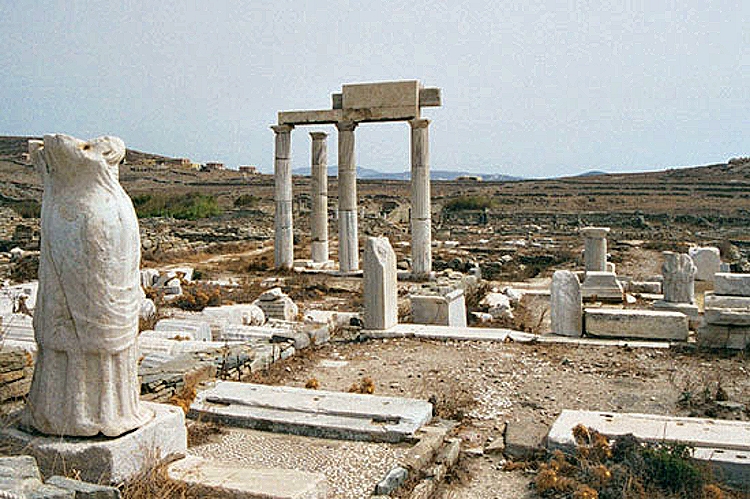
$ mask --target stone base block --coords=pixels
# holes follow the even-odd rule
[[[185,454],[187,447],[187,435],[184,414],[180,407],[144,402],[145,406],[154,412],[154,418],[144,426],[116,438],[98,437],[82,438],[49,436],[36,433],[29,433],[18,428],[18,414],[13,417],[14,423],[0,429],[0,445],[9,449],[11,454],[27,454],[35,457],[44,476],[65,475],[76,469],[80,474],[80,479],[88,482],[118,484],[132,477],[168,456]]]
[[[750,327],[706,324],[697,329],[697,341],[699,346],[707,348],[715,348],[740,350],[744,350],[750,343]]]
[[[713,325],[742,326],[750,326],[750,310],[706,307],[705,310],[705,323]]]
[[[704,294],[704,308],[721,308],[744,309],[750,310],[750,297],[729,296],[725,295],[719,295],[711,291],[706,291]]]
[[[437,296],[425,295],[427,296],[413,295],[410,297],[411,305],[412,321],[417,324],[429,324],[444,325],[458,327],[467,327],[465,299],[463,290],[457,290],[442,296]]]
[[[666,311],[673,311],[682,313],[688,316],[689,326],[694,329],[699,326],[699,309],[697,305],[684,303],[677,303],[667,302],[663,300],[658,300],[653,303],[653,308],[657,310]]]
[[[261,469],[242,467],[231,463],[207,460],[191,456],[171,464],[168,469],[169,478],[176,481],[186,483],[196,496],[219,499],[324,499],[328,497],[328,487],[325,477],[321,474],[289,469]]]
[[[688,317],[682,313],[676,312],[626,309],[602,309],[586,308],[585,313],[585,327],[586,333],[593,336],[617,338],[631,338],[687,341],[688,336]]]
[[[590,271],[585,273],[585,278],[582,285],[582,296],[584,300],[596,300],[618,302],[623,302],[623,289],[613,272]]]
[[[714,276],[714,291],[716,295],[725,295],[750,297],[750,274],[724,273],[716,273]]]

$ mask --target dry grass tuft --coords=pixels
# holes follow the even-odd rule
[[[305,385],[305,388],[309,389],[313,389],[315,390],[319,389],[320,385],[319,381],[315,378],[311,378],[309,379],[308,379]]]
[[[169,478],[167,472],[167,468],[170,463],[168,460],[157,465],[138,474],[123,484],[121,491],[123,499],[187,499],[191,497],[189,493],[189,488],[186,484],[174,481]]]
[[[365,377],[358,383],[356,382],[351,385],[349,389],[349,393],[372,394],[375,392],[375,384],[373,380],[369,377]]]

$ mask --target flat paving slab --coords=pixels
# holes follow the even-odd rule
[[[321,474],[282,468],[250,468],[223,461],[202,459],[194,456],[189,456],[169,465],[168,474],[171,479],[185,483],[190,487],[191,492],[199,494],[203,497],[234,499],[326,499],[328,495],[328,487],[325,477]]]
[[[563,410],[550,429],[547,438],[547,448],[552,449],[572,450],[576,446],[572,430],[580,424],[593,429],[610,438],[631,434],[640,441],[655,443],[682,443],[694,448],[693,457],[698,460],[708,461],[720,474],[721,478],[731,484],[750,483],[750,422],[733,421],[698,418],[675,417],[645,414]]]
[[[410,438],[418,429],[432,418],[432,404],[423,400],[336,392],[233,382],[220,381],[213,387],[199,394],[190,408],[189,417],[204,420],[216,420],[229,425],[277,432],[320,437],[383,442],[398,442]]]

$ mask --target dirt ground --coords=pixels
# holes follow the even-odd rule
[[[749,363],[744,354],[726,355],[669,350],[506,343],[439,342],[404,339],[391,339],[352,343],[332,343],[301,357],[289,359],[253,381],[302,387],[311,378],[318,379],[320,389],[344,391],[367,376],[374,381],[376,394],[429,399],[435,403],[437,415],[463,420],[459,430],[464,449],[477,456],[464,458],[465,478],[444,485],[438,496],[443,499],[464,498],[530,498],[528,487],[531,478],[522,471],[501,472],[503,461],[499,455],[482,455],[487,444],[502,437],[505,424],[514,425],[524,434],[540,441],[558,414],[564,409],[636,412],[669,415],[710,415],[727,419],[748,419],[747,411],[722,409],[713,402],[720,386],[730,402],[746,402],[750,393]]]

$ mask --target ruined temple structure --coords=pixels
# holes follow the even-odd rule
[[[294,262],[292,200],[291,133],[295,126],[334,124],[338,131],[338,175],[339,269],[342,273],[359,270],[359,256],[356,183],[355,130],[359,123],[397,121],[407,121],[411,127],[411,196],[412,272],[415,277],[425,277],[430,274],[432,265],[431,248],[431,212],[428,128],[430,121],[421,117],[422,107],[437,107],[441,105],[441,92],[439,88],[423,88],[417,80],[343,85],[342,92],[332,94],[332,108],[324,110],[284,111],[278,113],[278,124],[271,127],[276,134],[274,170],[275,180],[275,268],[292,268]],[[312,243],[314,263],[327,261],[328,243],[326,226],[327,206],[325,134],[311,133],[313,144],[312,170],[314,191]]]

